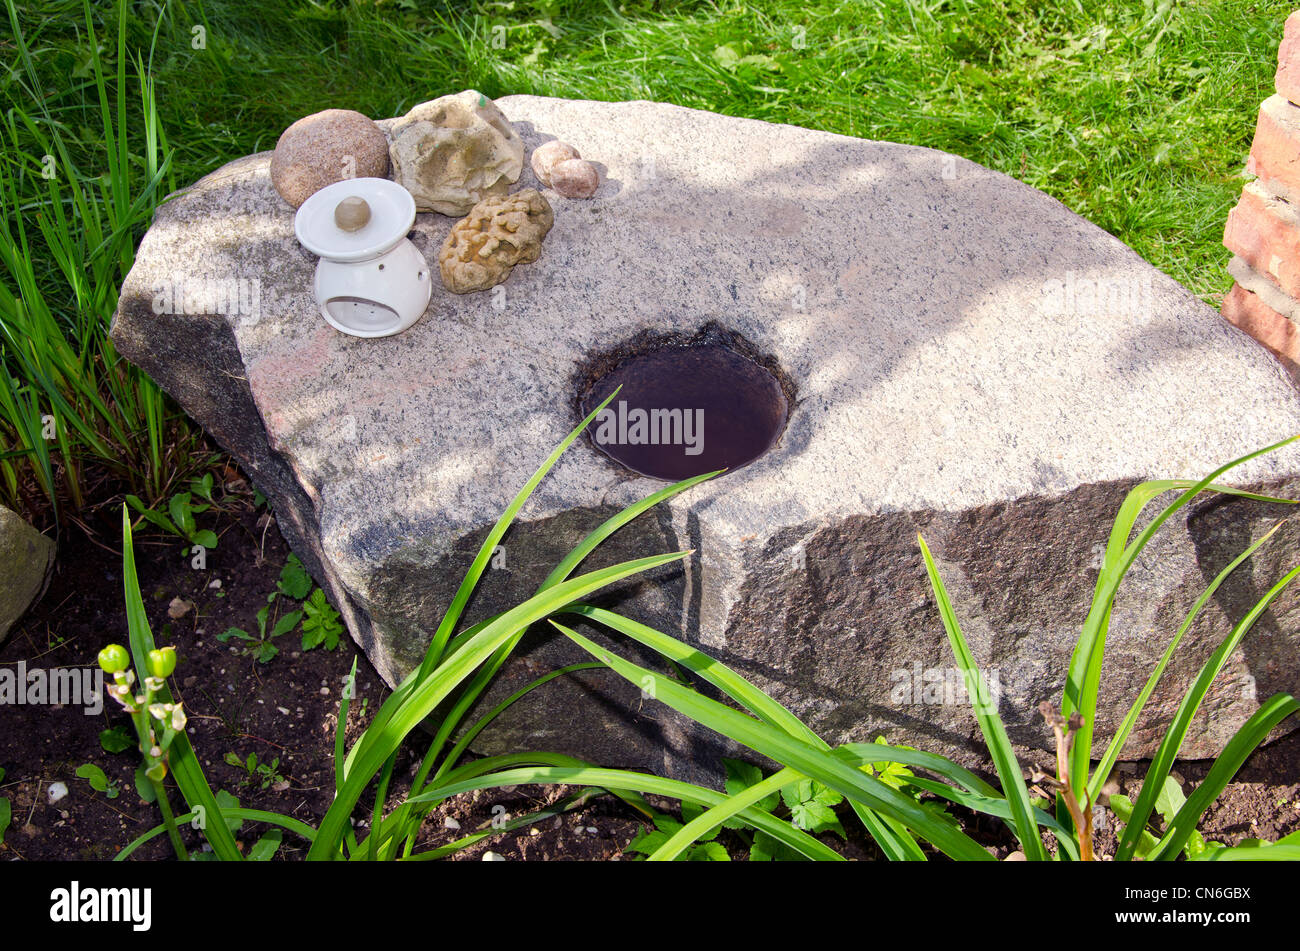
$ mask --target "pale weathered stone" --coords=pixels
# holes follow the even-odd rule
[[[574,159],[556,163],[550,170],[550,187],[566,198],[577,199],[587,199],[594,195],[599,185],[599,177],[595,165],[589,161]]]
[[[377,125],[363,114],[351,110],[329,109],[299,119],[285,130],[278,141],[270,163],[271,179],[280,195],[296,209],[312,194],[329,184],[349,178],[386,176],[389,168],[388,142]]]
[[[474,206],[468,215],[453,226],[437,256],[444,287],[456,294],[482,291],[505,281],[516,265],[532,263],[540,256],[542,241],[553,225],[553,213],[547,200],[536,189],[526,189],[509,196],[485,199]]]
[[[29,525],[17,514],[0,505],[0,643],[5,639],[16,622],[45,590],[55,559],[55,542]]]
[[[1037,702],[1058,697],[1115,512],[1128,486],[1148,477],[1198,477],[1238,455],[1300,431],[1300,397],[1269,353],[1119,241],[1031,187],[952,155],[661,105],[508,97],[500,103],[530,147],[553,138],[580,143],[608,167],[598,196],[562,207],[540,259],[490,295],[435,294],[428,315],[405,334],[377,341],[338,335],[321,320],[312,299],[313,258],[294,242],[291,213],[270,188],[264,155],[235,161],[160,208],[123,289],[112,338],[238,458],[272,501],[289,542],[335,599],[380,673],[393,683],[417,662],[475,549],[507,502],[575,422],[574,395],[593,356],[649,331],[692,335],[710,321],[742,335],[778,366],[794,389],[788,426],[776,447],[747,467],[697,488],[628,525],[586,567],[668,550],[695,549],[689,560],[604,594],[602,601],[700,646],[769,690],[830,740],[888,738],[986,766],[973,716],[956,693],[952,659],[916,543],[918,529],[933,548],[976,656],[1002,683],[1001,711],[1013,739],[1051,761]],[[1278,507],[1239,500],[1199,504],[1170,522],[1135,569],[1116,606],[1104,672],[1099,737],[1118,722],[1198,592],[1279,514]],[[552,749],[691,777],[716,770],[718,746],[612,673],[587,671],[546,684],[478,737],[478,750]],[[588,529],[663,484],[630,475],[582,440],[563,458],[522,513],[471,606],[470,623],[525,598]],[[1186,754],[1210,756],[1269,693],[1300,689],[1300,612],[1294,587],[1282,595],[1234,655],[1192,728]],[[1212,599],[1159,686],[1125,756],[1149,756],[1190,678],[1224,633],[1297,559],[1300,525],[1293,520]],[[260,306],[249,313],[156,314],[157,287],[175,274],[260,280]],[[490,704],[551,668],[586,656],[539,626],[483,702]],[[1233,482],[1300,489],[1300,451],[1294,446],[1233,472]],[[412,238],[431,262],[452,223],[420,214]],[[649,663],[621,637],[599,639]]]
[[[394,179],[413,194],[419,211],[435,211],[448,216],[464,216],[476,203],[487,197],[504,195],[510,185],[519,179],[523,166],[524,144],[493,101],[471,90],[420,104],[389,126]]]
[[[544,185],[549,187],[551,183],[551,170],[557,164],[564,161],[580,159],[581,155],[573,146],[557,140],[553,140],[540,145],[533,150],[530,157],[530,165],[537,179]]]

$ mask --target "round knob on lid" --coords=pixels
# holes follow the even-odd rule
[[[342,230],[346,232],[354,232],[360,230],[371,220],[371,208],[364,198],[355,196],[345,198],[339,202],[334,211],[335,224]]]

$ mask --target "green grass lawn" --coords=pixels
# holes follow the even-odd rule
[[[377,118],[400,114],[419,101],[472,86],[492,97],[515,93],[612,100],[644,98],[846,134],[946,149],[1004,172],[1047,192],[1120,238],[1206,299],[1230,285],[1220,242],[1223,219],[1235,200],[1259,102],[1271,93],[1277,48],[1290,4],[1238,2],[1145,3],[909,2],[627,3],[503,2],[443,5],[418,2],[336,4],[209,2],[170,4],[153,56],[162,126],[176,151],[177,178],[184,182],[246,152],[271,148],[285,125],[305,114],[330,106],[356,109]],[[54,82],[86,80],[84,43],[75,28],[81,5],[41,3],[45,63]],[[147,53],[155,20],[133,19],[131,44]],[[111,4],[101,4],[102,37],[114,34]],[[194,26],[203,26],[206,49],[194,49]]]
[[[1118,237],[1215,306],[1230,283],[1220,242],[1224,218],[1237,197],[1259,102],[1271,93],[1277,48],[1290,4],[1269,2],[961,2],[957,0],[862,2],[529,2],[510,0],[451,5],[414,0],[379,2],[175,2],[130,4],[126,16],[128,113],[141,117],[135,58],[154,76],[158,124],[173,159],[158,188],[181,186],[236,156],[272,147],[283,128],[301,115],[329,107],[354,108],[377,118],[400,114],[421,101],[471,86],[492,97],[521,93],[609,100],[645,98],[852,135],[942,148],[1004,172],[1047,192]],[[37,132],[17,124],[5,149],[3,173],[15,192],[7,212],[30,211],[51,200],[38,172],[45,149],[36,134],[62,136],[78,175],[92,183],[106,169],[97,83],[80,0],[18,4],[15,13],[42,89],[38,92],[11,36],[0,38],[7,72],[0,79],[5,107],[36,117]],[[85,327],[86,294],[76,295],[39,239],[24,253],[52,312],[69,327]],[[109,84],[117,68],[117,4],[101,2],[91,14]],[[143,122],[128,123],[127,165],[147,181]],[[0,464],[7,445],[22,445],[0,413]],[[35,98],[42,97],[51,119],[41,119]],[[106,324],[109,312],[91,313],[92,322]]]

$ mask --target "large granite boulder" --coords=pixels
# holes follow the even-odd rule
[[[55,542],[32,527],[18,515],[0,505],[0,643],[6,639],[12,627],[31,605],[45,590],[55,559]]]
[[[424,319],[393,339],[351,339],[326,326],[312,300],[313,257],[294,241],[293,212],[273,191],[265,153],[230,163],[161,206],[124,286],[112,338],[243,463],[271,500],[287,539],[344,611],[353,635],[390,683],[414,665],[489,525],[577,418],[576,399],[592,370],[661,340],[729,339],[767,363],[792,401],[787,428],[763,457],[642,517],[592,562],[691,548],[689,560],[606,594],[606,602],[698,645],[748,675],[832,740],[886,738],[980,762],[978,732],[961,691],[916,544],[918,529],[933,548],[976,654],[999,684],[1001,711],[1016,742],[1046,749],[1036,703],[1058,696],[1113,516],[1127,488],[1147,477],[1197,477],[1241,454],[1300,431],[1300,396],[1266,351],[1120,242],[1031,187],[952,155],[645,102],[605,103],[511,96],[498,103],[528,148],[560,138],[603,167],[594,199],[570,202],[547,190],[556,219],[538,260],[487,293],[458,296],[437,289]],[[1280,506],[1207,500],[1172,521],[1134,569],[1113,616],[1098,736],[1121,717],[1196,594],[1279,513]],[[695,778],[713,773],[719,746],[608,671],[588,671],[544,686],[478,738],[478,749],[550,748]],[[590,526],[662,484],[620,468],[585,440],[573,446],[528,505],[469,610],[474,620],[525,597]],[[1191,731],[1187,755],[1210,756],[1268,693],[1300,687],[1300,614],[1292,594],[1281,597],[1232,660]],[[1290,524],[1209,603],[1155,696],[1125,755],[1149,756],[1191,675],[1226,631],[1295,559],[1300,539]],[[536,630],[504,672],[489,702],[555,666],[586,658],[564,640]],[[1236,483],[1300,489],[1300,453],[1291,447],[1233,472]],[[411,236],[432,265],[453,221],[422,213]],[[541,187],[526,166],[517,188]]]

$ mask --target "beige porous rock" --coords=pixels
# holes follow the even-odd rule
[[[434,211],[453,217],[463,216],[483,198],[505,195],[510,185],[518,180],[523,168],[524,144],[492,100],[472,89],[417,105],[389,128],[390,152],[395,180],[412,192],[419,211]]]
[[[509,196],[488,198],[478,203],[465,218],[455,224],[445,240],[438,257],[440,273],[447,289],[458,295],[485,290],[505,281],[516,265],[535,262],[540,254],[542,241],[551,228],[554,220],[550,205],[537,189],[526,189]]]
[[[567,143],[557,140],[553,140],[542,144],[532,151],[530,161],[531,167],[538,180],[544,185],[549,187],[551,183],[551,171],[558,164],[565,161],[580,159],[581,155],[575,148]]]
[[[286,202],[296,209],[312,194],[325,186],[344,179],[362,177],[386,177],[389,167],[388,142],[379,127],[365,115],[351,110],[329,109],[299,119],[288,127],[279,138],[270,162],[270,177],[275,189]]]
[[[558,162],[551,170],[551,178],[550,187],[564,197],[572,199],[586,199],[593,196],[599,185],[599,175],[593,163],[579,159]]]

